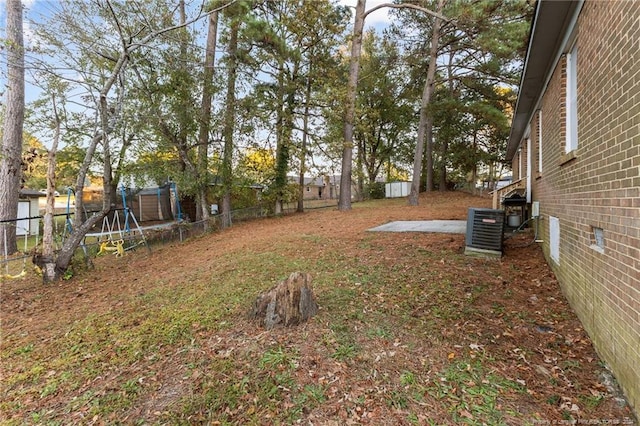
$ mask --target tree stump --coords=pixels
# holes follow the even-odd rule
[[[268,329],[281,326],[287,327],[297,325],[306,321],[317,313],[318,307],[311,286],[311,277],[309,273],[294,272],[287,278],[266,292],[258,296],[249,315],[251,319],[258,320],[259,324]]]

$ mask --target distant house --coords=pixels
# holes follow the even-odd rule
[[[243,209],[254,207],[260,204],[265,186],[258,184],[238,185],[234,184],[231,189],[231,210]],[[219,176],[215,176],[211,180],[208,186],[207,195],[207,200],[211,203],[208,207],[210,215],[216,215],[222,212],[222,180]],[[191,221],[195,221],[198,216],[196,199],[192,196],[179,193],[179,201],[182,212],[183,219]]]
[[[511,162],[516,183],[524,188],[530,217],[539,213],[539,239],[545,255],[571,305],[589,334],[599,355],[611,368],[629,401],[637,413],[640,398],[640,1],[544,1],[537,2],[519,94],[507,150],[507,160]]]
[[[313,177],[304,177],[303,200],[334,199],[338,198],[340,181],[340,176],[325,176]],[[295,184],[299,184],[299,176],[289,176],[288,178],[291,183]]]

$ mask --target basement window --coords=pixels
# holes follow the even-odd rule
[[[592,227],[592,241],[591,248],[601,253],[604,253],[605,247],[605,243],[604,232],[602,228],[596,227]]]

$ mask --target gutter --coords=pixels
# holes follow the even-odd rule
[[[520,84],[519,92],[506,151],[506,161],[511,162],[519,147],[528,124],[539,106],[540,100],[545,90],[571,36],[585,0],[570,1],[538,0],[531,30],[530,39]]]

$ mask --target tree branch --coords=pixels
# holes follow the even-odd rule
[[[364,19],[370,14],[375,11],[385,7],[400,9],[403,8],[418,10],[440,19],[455,26],[454,21],[441,14],[422,7],[417,5],[405,3],[402,4],[384,3],[379,5],[372,8],[364,13]]]

